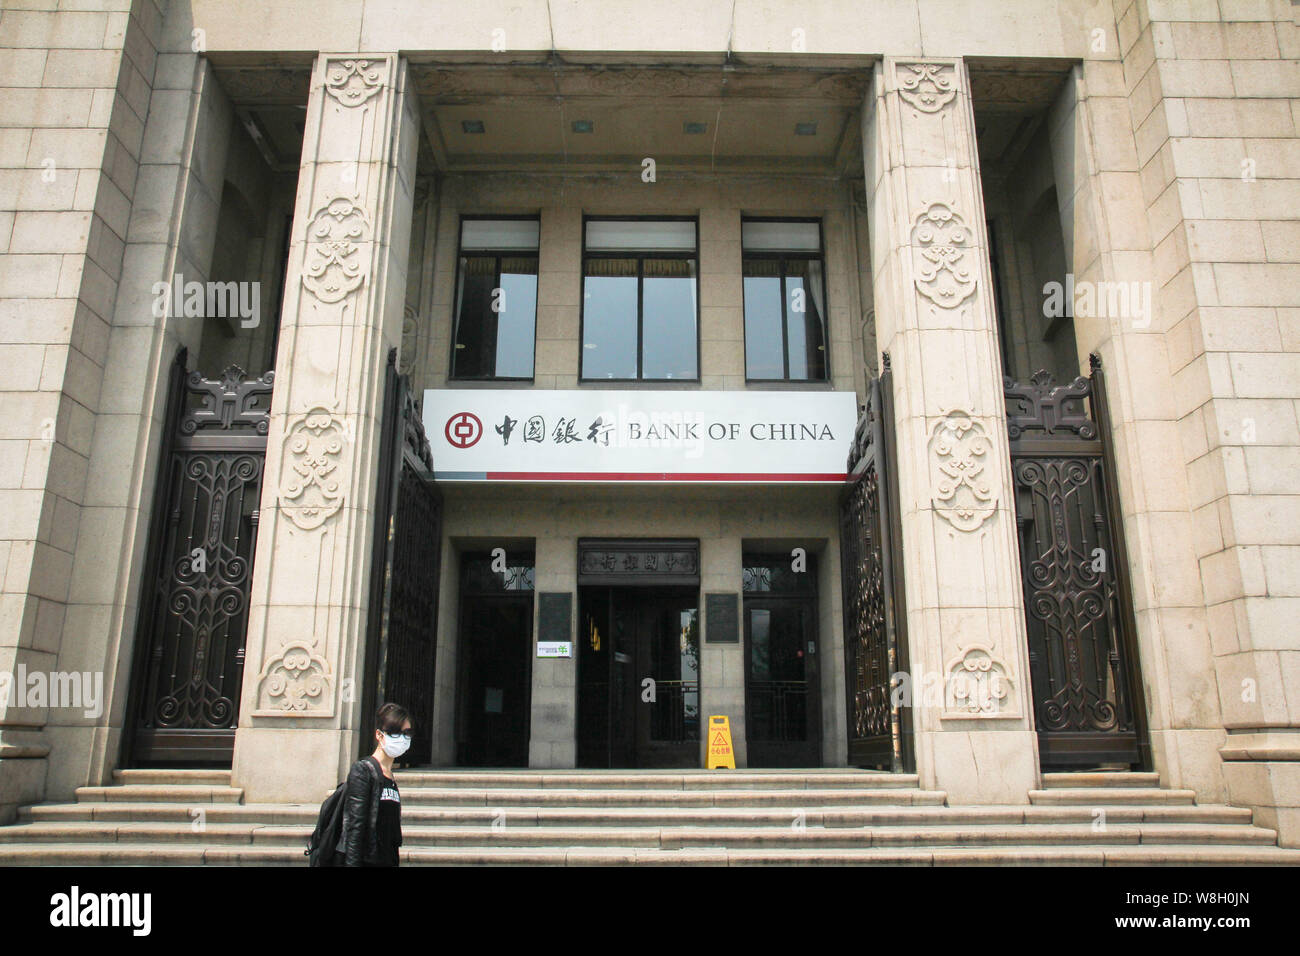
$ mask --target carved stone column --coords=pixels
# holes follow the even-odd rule
[[[322,54],[314,65],[282,315],[254,573],[240,718],[232,774],[249,801],[319,801],[338,781],[355,755],[356,731],[373,717],[359,712],[384,369],[388,350],[401,344],[419,123],[414,92],[408,92],[406,63],[396,55]]]
[[[1037,780],[1037,755],[1028,702],[1028,662],[996,318],[968,74],[961,59],[885,59],[877,65],[864,114],[864,144],[878,347],[892,356],[911,672],[901,690],[912,694],[918,766],[922,785],[947,790],[952,803],[1024,803]]]

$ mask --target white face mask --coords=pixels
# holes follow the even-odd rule
[[[383,738],[381,744],[385,753],[392,758],[396,758],[401,756],[408,750],[411,743],[411,738],[398,734],[383,734]]]

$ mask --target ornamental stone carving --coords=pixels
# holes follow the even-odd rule
[[[937,514],[959,531],[977,530],[996,510],[996,496],[992,480],[985,472],[992,444],[982,424],[969,412],[958,409],[945,414],[935,425],[930,443],[930,448],[935,490],[933,504]]]
[[[404,310],[398,368],[399,374],[413,375],[417,369],[418,365],[419,333],[419,315],[409,304]]]
[[[345,422],[326,408],[319,406],[291,419],[286,431],[282,470],[284,475],[279,497],[282,510],[299,529],[311,531],[318,528],[340,511],[345,499],[343,477],[348,439]]]
[[[950,660],[946,668],[945,691],[945,717],[1018,717],[1008,666],[988,646],[974,643],[959,649],[956,656]]]
[[[907,102],[922,112],[931,113],[938,112],[956,97],[956,73],[953,65],[946,63],[901,63],[896,66],[899,85],[899,95]]]
[[[325,86],[326,92],[337,101],[348,107],[353,107],[365,102],[382,90],[384,76],[383,63],[361,59],[347,59],[328,62]]]
[[[305,642],[297,641],[288,644],[266,663],[260,675],[257,713],[264,716],[285,715],[301,715],[316,711],[325,711],[314,716],[327,716],[331,708],[329,664]]]
[[[954,309],[973,295],[977,287],[975,257],[973,253],[972,232],[960,215],[944,202],[932,202],[916,218],[911,237],[914,260],[916,287],[920,293],[940,308]]]
[[[370,227],[365,210],[345,196],[331,200],[314,215],[308,227],[306,259],[302,279],[304,286],[321,302],[329,304],[339,302],[362,285],[366,277],[366,267],[360,244],[369,241]]]

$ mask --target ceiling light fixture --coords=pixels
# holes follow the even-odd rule
[[[462,120],[461,125],[463,133],[470,134],[481,134],[485,133],[485,126],[483,120]]]

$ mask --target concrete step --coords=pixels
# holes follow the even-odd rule
[[[42,804],[20,807],[17,814],[19,822],[59,822],[115,821],[121,823],[133,822],[192,821],[196,818],[195,810],[202,809],[206,821],[210,823],[251,821],[268,825],[301,823],[307,821],[315,822],[319,811],[319,805],[218,803],[187,805],[182,803],[124,802],[100,802],[69,804]]]
[[[103,843],[79,843],[0,844],[0,866],[131,866],[266,865],[282,866],[307,864],[302,848],[193,845],[147,843],[133,844]]]
[[[1159,787],[1159,773],[1119,771],[1095,771],[1093,772],[1049,772],[1043,774],[1043,786],[1047,789],[1070,789],[1104,787],[1128,788]]]
[[[126,769],[113,771],[113,779],[120,784],[153,785],[214,785],[227,787],[231,786],[231,771],[227,769]]]
[[[847,865],[1128,865],[1221,866],[1300,865],[1300,850],[1258,846],[1167,846],[1142,844],[1080,847],[1052,845],[926,847],[683,849],[568,847],[403,847],[401,860],[408,865]],[[37,844],[0,844],[0,865],[306,865],[301,849],[251,846],[200,846],[45,843]]]
[[[278,827],[252,823],[208,824],[199,831],[184,823],[43,822],[0,827],[0,844],[25,843],[87,843],[103,842],[123,844],[145,842],[178,846],[185,844],[200,845],[209,844],[254,843],[259,830],[274,830],[277,838],[271,841],[284,846],[295,845],[304,847],[312,831],[310,826]],[[306,836],[298,837],[304,830]]]
[[[625,826],[748,826],[791,827],[798,809],[806,825],[834,827],[1052,824],[1095,824],[1097,817],[1092,806],[1031,806],[951,807],[932,805],[861,808],[808,806],[779,808],[691,807],[605,807],[525,806],[501,808],[483,806],[455,807],[407,807],[403,807],[403,824],[439,826],[489,826],[502,819],[506,826],[614,827]],[[18,817],[21,822],[108,823],[181,823],[192,826],[196,808],[180,804],[99,803],[95,804],[46,804],[19,808]],[[1253,820],[1250,809],[1212,805],[1106,806],[1106,825],[1144,823],[1246,826]],[[314,825],[319,807],[312,805],[279,805],[215,804],[203,806],[205,824],[286,825]]]
[[[710,847],[741,848],[862,848],[874,846],[966,846],[1158,844],[1237,845],[1273,845],[1277,832],[1254,826],[1147,825],[1113,825],[1099,831],[1088,825],[1067,826],[1023,824],[1010,826],[830,828],[808,827],[797,831],[791,828],[707,826],[683,827],[487,827],[405,826],[402,831],[405,847],[432,846],[488,847],[503,846],[606,846],[669,849]],[[311,826],[268,826],[252,824],[207,825],[201,832],[182,824],[122,824],[36,823],[0,828],[0,845],[18,843],[33,844],[114,842],[118,844],[211,845],[250,844],[302,849],[309,840]]]
[[[403,790],[403,807],[480,805],[496,807],[531,806],[612,807],[711,806],[783,806],[942,805],[947,801],[945,792],[914,789],[829,789],[769,790],[763,789],[713,790],[629,789],[588,790],[503,788],[499,789],[425,787]]]
[[[1300,864],[1300,851],[1279,849],[1275,830],[1254,825],[1250,809],[1196,804],[1193,790],[1160,790],[1158,775],[1109,772],[1046,774],[1025,805],[951,807],[944,792],[919,789],[917,776],[841,769],[801,772],[416,770],[397,773],[403,796],[404,863],[444,865],[703,864],[720,865],[1235,865]],[[78,788],[76,802],[20,807],[18,824],[0,828],[0,864],[300,865],[320,804],[246,804],[227,771],[139,769],[114,772],[117,785]]]
[[[1195,804],[1195,791],[1180,789],[1137,788],[1107,786],[1091,788],[1060,788],[1029,791],[1029,798],[1032,804],[1047,805],[1085,805],[1092,806],[1158,804]]]
[[[111,802],[161,802],[195,804],[224,803],[238,803],[242,801],[243,789],[227,786],[211,785],[158,784],[125,784],[113,786],[96,786],[80,787],[75,790],[77,801],[88,803]]]
[[[498,771],[424,770],[398,771],[395,778],[403,792],[413,788],[446,789],[498,789],[503,788],[585,790],[629,789],[648,790],[780,789],[785,790],[862,789],[916,789],[919,784],[917,775],[841,769],[806,771],[707,771],[685,772],[645,771]]]

